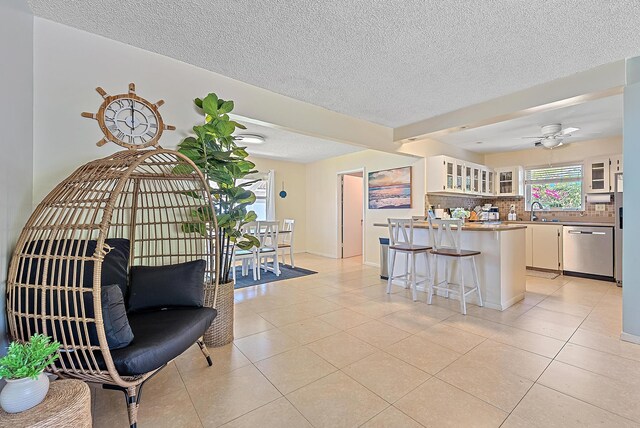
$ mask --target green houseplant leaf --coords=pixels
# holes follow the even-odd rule
[[[248,250],[259,245],[259,241],[254,237],[242,233],[241,228],[246,224],[257,219],[257,214],[252,211],[247,211],[247,207],[255,202],[256,198],[254,193],[246,188],[252,183],[239,183],[242,179],[255,172],[255,164],[247,160],[248,154],[244,147],[238,147],[232,135],[236,129],[246,129],[243,125],[231,120],[228,114],[234,110],[234,101],[221,99],[213,92],[202,98],[196,98],[193,103],[202,111],[206,123],[192,127],[195,135],[186,138],[179,144],[178,151],[194,162],[211,184],[211,192],[219,229],[217,235],[221,245],[221,252],[217,254],[219,270],[218,274],[220,282],[228,282],[230,277],[232,256],[236,246],[241,249]],[[186,223],[181,226],[184,233],[198,233],[205,236],[208,232],[201,220],[209,217],[205,207],[190,213],[194,219],[193,223]],[[174,169],[175,174],[189,174],[189,167],[181,166]]]
[[[0,359],[0,378],[9,380],[27,378],[36,379],[41,372],[49,365],[53,363],[59,356],[56,352],[61,346],[57,341],[50,342],[51,338],[40,334],[34,334],[29,341],[23,344],[18,342],[12,342],[9,347],[6,355]]]

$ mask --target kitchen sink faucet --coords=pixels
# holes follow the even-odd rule
[[[542,204],[538,201],[534,201],[531,205],[531,221],[535,221],[537,220],[537,216],[535,214],[535,208],[536,204],[538,206],[540,210],[544,210],[544,208]]]

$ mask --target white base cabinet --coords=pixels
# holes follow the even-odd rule
[[[562,270],[562,225],[553,225],[549,224],[539,225],[527,224],[526,240],[526,263],[528,267],[558,271]]]

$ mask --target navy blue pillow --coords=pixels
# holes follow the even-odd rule
[[[130,312],[152,309],[183,307],[202,307],[204,303],[204,276],[206,263],[203,259],[190,262],[163,266],[132,266],[131,271],[131,276],[128,301],[128,308]]]

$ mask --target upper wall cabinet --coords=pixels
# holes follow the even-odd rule
[[[519,196],[524,196],[524,169],[521,165],[512,167],[498,168],[495,172],[495,192],[496,196],[508,196],[512,197]]]
[[[464,161],[446,156],[442,155],[428,158],[427,165],[427,193],[442,193],[456,195],[481,196],[493,196],[495,187],[494,180],[495,175],[493,170],[482,165]]]
[[[585,160],[584,171],[586,193],[594,194],[597,193],[607,193],[611,192],[610,183],[610,156],[602,156],[604,157],[593,158]]]

